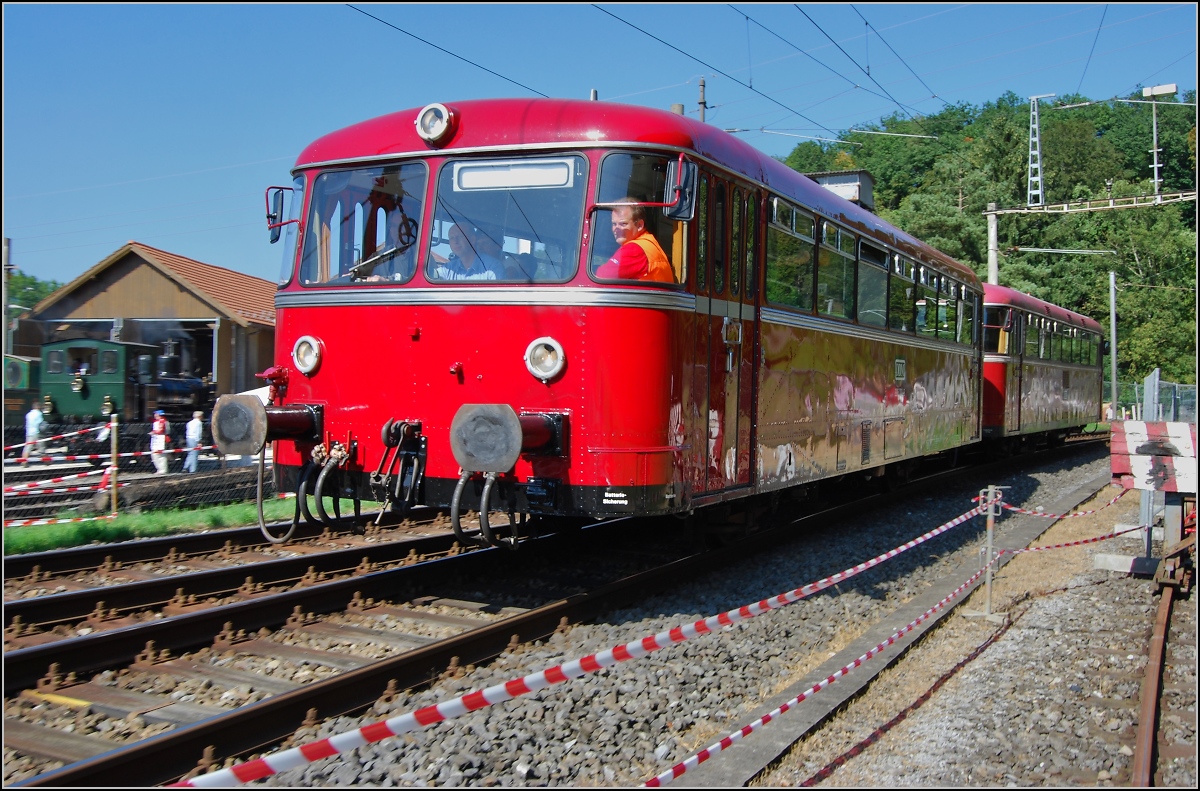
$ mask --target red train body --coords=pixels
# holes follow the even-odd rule
[[[1055,440],[1101,419],[1102,381],[1102,327],[1094,320],[1007,287],[986,284],[984,296],[984,389],[983,432],[988,439],[1012,439],[1045,434]]]
[[[982,439],[981,283],[969,269],[717,128],[674,114],[639,107],[567,100],[496,100],[437,105],[382,116],[327,135],[306,148],[295,165],[290,211],[284,217],[280,188],[271,194],[272,226],[286,241],[277,303],[277,351],[269,406],[245,396],[225,397],[214,414],[215,435],[226,452],[255,452],[272,440],[278,490],[333,493],[325,472],[337,469],[337,493],[405,506],[420,502],[460,510],[486,505],[519,513],[599,518],[619,515],[685,513],[706,505],[853,473],[869,476]],[[600,269],[618,247],[609,226],[614,212],[635,201],[673,270],[675,283],[604,278]]]

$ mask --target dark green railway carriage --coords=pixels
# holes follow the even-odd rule
[[[4,418],[6,427],[22,425],[24,416],[33,404],[39,403],[40,358],[36,358],[10,354],[6,354],[4,374]]]
[[[42,368],[41,375],[42,409],[51,422],[95,421],[103,419],[115,411],[122,421],[144,421],[149,419],[156,407],[154,364],[157,347],[150,345],[90,339],[74,339],[47,344],[42,347]]]

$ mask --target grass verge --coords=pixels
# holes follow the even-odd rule
[[[14,527],[4,529],[4,555],[11,555],[45,551],[96,543],[107,543],[205,530],[237,527],[257,524],[256,504],[252,502],[197,509],[185,509],[150,511],[134,514],[120,514],[115,519],[63,524]],[[292,518],[295,507],[295,499],[274,499],[263,503],[264,516],[269,522]],[[327,509],[332,513],[331,500],[327,499]]]

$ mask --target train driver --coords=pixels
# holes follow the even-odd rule
[[[434,277],[440,280],[497,280],[503,278],[503,270],[500,262],[483,251],[476,235],[469,228],[465,228],[460,224],[452,225],[447,236],[452,253],[448,261],[436,267]]]
[[[596,270],[597,277],[643,280],[671,283],[675,282],[673,270],[669,260],[655,236],[647,231],[645,225],[645,208],[640,205],[616,206],[612,211],[612,230],[619,247],[614,256]],[[634,198],[624,197],[618,203],[637,203]]]

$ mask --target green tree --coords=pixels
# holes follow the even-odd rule
[[[812,141],[807,141],[797,145],[784,160],[784,164],[801,173],[814,173],[832,170],[832,154],[819,143]]]
[[[8,314],[9,320],[18,317],[28,309],[32,308],[37,304],[62,286],[63,284],[53,280],[43,281],[14,268],[10,276],[8,284],[8,299],[9,303]],[[10,307],[14,305],[21,307]]]

